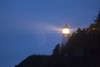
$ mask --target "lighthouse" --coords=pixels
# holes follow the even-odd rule
[[[67,25],[66,23],[62,30],[62,43],[64,46],[67,42],[69,38],[70,34],[70,30],[68,26]]]

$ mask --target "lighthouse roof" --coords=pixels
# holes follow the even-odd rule
[[[66,23],[65,26],[62,28],[69,28]]]

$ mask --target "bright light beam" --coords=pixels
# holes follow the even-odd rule
[[[66,29],[63,29],[62,33],[65,34],[70,34],[70,30],[68,28],[64,28]]]

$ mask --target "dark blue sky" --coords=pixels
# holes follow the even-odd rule
[[[100,0],[26,0],[0,0],[0,66],[3,67],[14,67],[14,65],[19,63],[27,57],[33,54],[40,54],[51,55],[54,48],[56,44],[61,43],[62,39],[62,37],[60,29],[66,24],[70,27],[72,31],[75,31],[77,27],[82,27],[80,28],[88,27],[93,21],[98,13],[100,9]]]

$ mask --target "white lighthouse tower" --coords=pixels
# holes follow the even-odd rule
[[[68,26],[67,25],[66,23],[62,30],[62,44],[65,45],[66,44],[68,40],[70,35],[70,31]]]

